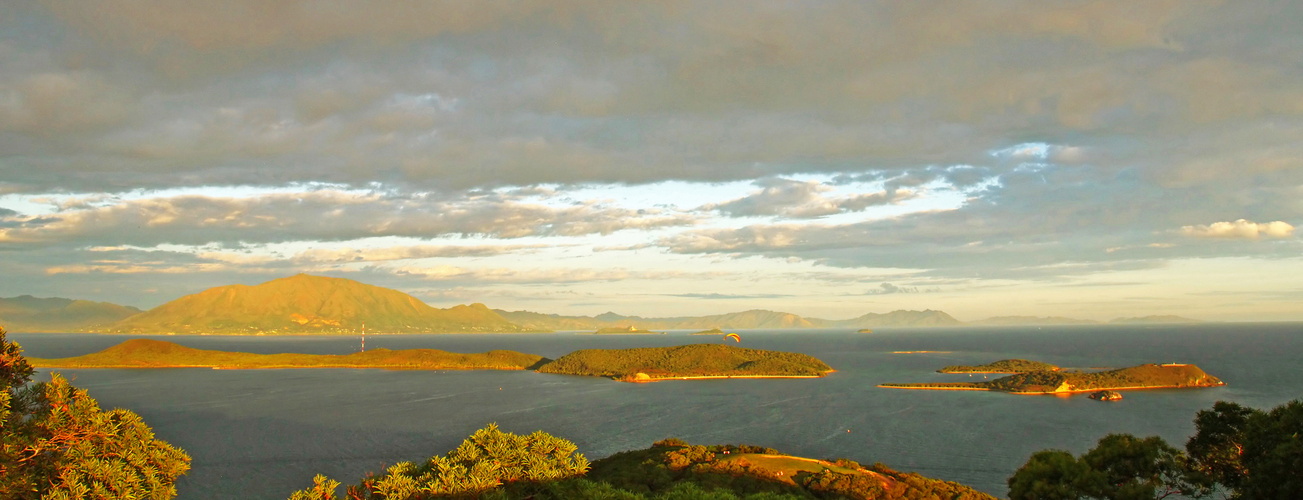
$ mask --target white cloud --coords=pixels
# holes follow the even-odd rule
[[[1265,223],[1256,223],[1242,218],[1232,222],[1216,222],[1209,225],[1197,225],[1185,226],[1181,227],[1181,233],[1187,236],[1197,237],[1235,239],[1288,238],[1293,234],[1295,227],[1282,221],[1276,221]]]

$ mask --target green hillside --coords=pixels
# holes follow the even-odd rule
[[[203,367],[231,369],[308,368],[369,368],[434,370],[475,369],[522,370],[547,360],[541,356],[503,350],[466,354],[430,349],[389,350],[379,349],[345,355],[317,355],[290,353],[278,354],[261,354],[195,349],[169,342],[147,339],[132,339],[98,352],[76,357],[52,359],[28,358],[29,363],[36,367],[61,368],[136,368]]]
[[[108,330],[117,333],[209,333],[320,334],[357,332],[365,325],[368,332],[385,333],[516,332],[524,330],[481,304],[464,305],[446,309],[434,308],[409,295],[395,290],[364,284],[353,280],[300,274],[291,277],[274,280],[254,286],[232,285],[213,288],[180,298],[115,324]]]
[[[104,327],[141,312],[138,308],[103,302],[96,302],[63,298],[39,298],[28,295],[9,298],[0,298],[0,325],[13,332],[80,332]]]
[[[821,377],[832,370],[826,363],[805,354],[751,349],[718,344],[695,344],[682,346],[602,350],[594,349],[576,351],[541,366],[537,371],[547,373],[609,377],[621,381],[648,381],[689,377]]]

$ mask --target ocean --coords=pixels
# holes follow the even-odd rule
[[[1108,433],[1156,435],[1181,448],[1192,433],[1194,414],[1221,399],[1265,410],[1303,396],[1303,323],[1219,323],[1211,324],[879,329],[865,335],[849,330],[739,330],[743,347],[799,352],[820,358],[837,370],[825,378],[705,380],[631,384],[597,378],[547,375],[526,371],[402,371],[335,369],[261,370],[157,369],[58,370],[106,407],[128,408],[142,416],[158,437],[186,450],[193,459],[192,470],[178,481],[179,499],[283,499],[321,472],[347,485],[398,461],[417,461],[448,452],[475,430],[495,422],[506,432],[529,433],[539,430],[573,441],[587,458],[597,459],[625,450],[646,448],[658,439],[677,437],[696,444],[747,443],[808,457],[849,459],[962,483],[1003,498],[1007,492],[1005,480],[1035,451],[1052,447],[1082,454]],[[1083,369],[1169,362],[1193,363],[1228,383],[1219,388],[1128,391],[1121,402],[1100,403],[1084,396],[1022,396],[988,392],[899,390],[875,387],[884,382],[968,381],[982,376],[936,374],[935,369],[951,364],[979,364],[1007,358],[1023,358]],[[647,347],[733,341],[678,332],[661,335],[582,335],[564,333],[538,334],[367,336],[366,348],[431,348],[463,353],[505,348],[555,358],[578,349]],[[191,347],[262,353],[288,352],[342,354],[358,350],[358,337],[152,336]],[[91,353],[134,336],[65,334],[9,334],[32,357],[64,357]],[[905,354],[897,351],[945,351]]]

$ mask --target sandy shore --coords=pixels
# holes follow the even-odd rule
[[[704,376],[682,376],[627,380],[618,380],[623,382],[640,383],[681,380],[697,380],[720,379],[797,379],[820,378],[824,377],[828,373],[832,373],[837,370],[831,370],[822,375],[807,375],[793,376],[771,375],[732,375]]]

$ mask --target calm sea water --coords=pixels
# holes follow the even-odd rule
[[[1097,326],[996,328],[880,329],[869,335],[837,330],[741,331],[744,347],[807,353],[827,362],[838,371],[822,379],[717,380],[630,384],[595,378],[494,371],[274,370],[159,369],[155,370],[61,370],[106,407],[124,407],[141,415],[160,438],[183,448],[193,457],[193,470],[179,481],[180,499],[258,498],[283,499],[321,472],[347,484],[396,461],[416,461],[449,451],[472,432],[493,421],[505,430],[523,434],[540,430],[574,441],[591,460],[673,436],[699,444],[744,443],[768,446],[796,455],[884,463],[894,468],[963,483],[998,496],[1007,494],[1005,480],[1035,451],[1051,447],[1082,453],[1109,432],[1160,436],[1179,448],[1193,432],[1193,415],[1221,399],[1266,409],[1303,396],[1303,323],[1160,326]],[[1131,391],[1123,401],[1105,404],[1084,397],[1018,396],[998,393],[894,390],[874,387],[883,382],[971,380],[967,375],[937,375],[934,370],[948,364],[978,364],[1006,358],[1027,358],[1069,367],[1120,367],[1152,362],[1190,362],[1228,383],[1213,389]],[[555,358],[577,349],[682,345],[716,340],[683,334],[602,337],[576,334],[371,336],[367,348],[433,348],[459,352],[511,349]],[[358,349],[357,337],[156,337],[192,347],[263,353],[348,353]],[[59,334],[10,334],[31,357],[75,356],[103,349],[130,337]],[[922,350],[948,353],[893,354]]]

